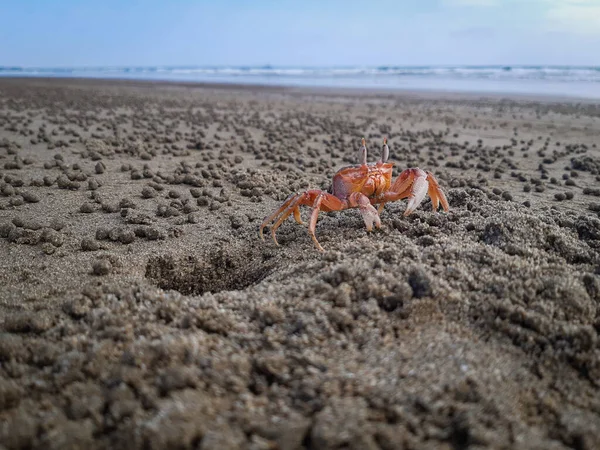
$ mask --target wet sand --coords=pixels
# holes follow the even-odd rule
[[[600,448],[600,104],[541,99],[404,93],[80,80],[0,79],[0,449],[32,448],[369,449],[436,448]],[[418,166],[435,174],[448,197],[451,212],[433,212],[428,199],[411,216],[403,217],[406,201],[386,204],[381,229],[368,233],[357,210],[320,214],[316,233],[326,252],[317,252],[305,227],[289,220],[278,229],[279,245],[258,239],[257,228],[293,191],[328,188],[336,169],[356,162],[361,137],[365,135],[374,162],[384,135],[399,169]]]

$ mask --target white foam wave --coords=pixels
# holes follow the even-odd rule
[[[243,77],[320,78],[359,78],[363,77],[376,78],[428,77],[434,78],[510,80],[542,80],[560,82],[600,82],[600,67],[523,66],[447,66],[443,67],[429,66],[414,67],[406,66],[354,67],[327,67],[323,68],[305,67],[249,67],[229,66],[225,67],[175,66],[125,67],[55,68],[0,67],[0,76],[20,75],[25,76],[100,76],[104,74],[115,76],[120,74],[130,76],[137,74],[141,77],[150,74],[157,74],[179,76]]]

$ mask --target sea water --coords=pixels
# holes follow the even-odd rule
[[[71,67],[49,68],[0,67],[0,76],[101,78],[222,83],[289,86],[353,88],[376,88],[390,90],[414,90],[506,94],[531,95],[547,95],[561,97],[576,97],[582,99],[600,99],[600,67],[592,66],[583,67],[579,66],[390,66],[368,67],[295,67],[259,66],[228,66],[224,67],[190,66],[114,67]]]

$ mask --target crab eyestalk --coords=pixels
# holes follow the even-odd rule
[[[386,163],[389,157],[389,148],[387,144],[387,138],[385,138],[384,137],[383,142],[381,157],[381,163]]]
[[[366,165],[367,163],[367,155],[366,142],[364,136],[361,141],[362,146],[361,147],[359,151],[359,161],[361,165]]]

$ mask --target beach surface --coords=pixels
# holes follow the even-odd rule
[[[311,449],[600,448],[600,104],[559,99],[400,92],[236,86],[125,81],[0,79],[0,449],[88,448]],[[289,219],[277,231],[279,245],[258,239],[258,227],[292,192],[329,188],[334,173],[342,166],[356,163],[362,136],[375,162],[385,136],[397,171],[416,166],[434,172],[449,200],[450,212],[433,212],[428,199],[409,217],[403,217],[406,201],[386,204],[380,229],[368,233],[357,209],[320,214],[316,234],[326,252],[317,251],[305,227]]]

